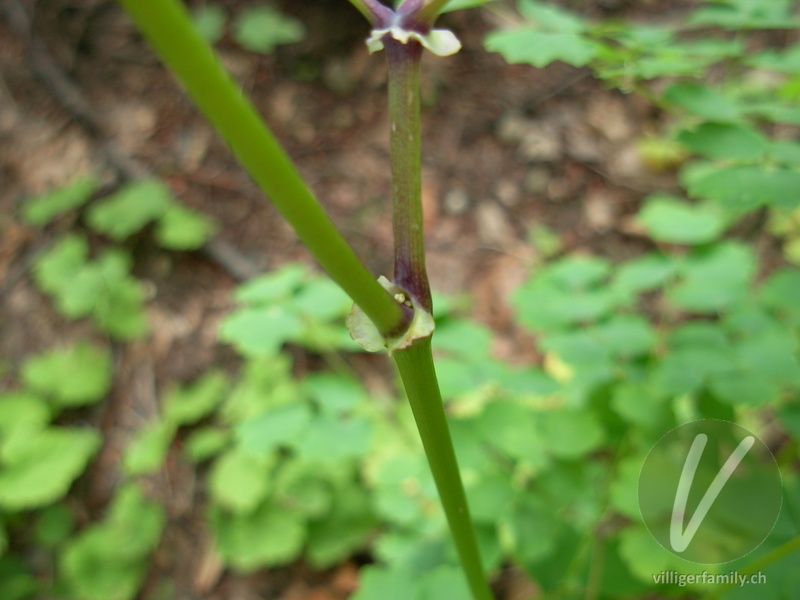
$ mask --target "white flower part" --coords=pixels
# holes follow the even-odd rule
[[[361,347],[370,352],[376,352],[387,347],[390,356],[397,350],[403,349],[411,345],[415,340],[430,336],[433,332],[435,325],[432,315],[419,306],[415,300],[411,298],[413,313],[412,321],[408,329],[398,337],[385,339],[364,312],[355,304],[347,318],[346,323],[351,336]],[[402,295],[404,299],[408,297],[401,290],[384,276],[380,276],[378,281],[388,292],[394,296]]]
[[[417,32],[404,29],[399,26],[395,25],[389,28],[373,30],[366,43],[371,54],[384,48],[382,38],[387,34],[404,44],[408,44],[409,38],[418,41],[428,50],[439,56],[447,56],[457,53],[461,48],[461,43],[451,31],[443,29],[434,29],[424,35]]]

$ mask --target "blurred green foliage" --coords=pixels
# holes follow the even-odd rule
[[[284,14],[269,3],[253,3],[239,10],[231,21],[232,38],[245,50],[263,54],[271,54],[277,46],[301,42],[306,36],[305,27],[300,21]],[[199,7],[193,14],[195,26],[202,37],[212,44],[219,42],[225,34],[228,17],[224,8],[220,5],[212,2]]]

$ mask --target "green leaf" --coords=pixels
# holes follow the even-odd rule
[[[412,571],[399,568],[390,568],[370,565],[361,569],[359,587],[351,600],[421,600],[419,593],[419,579]]]
[[[55,549],[70,537],[75,525],[75,519],[72,511],[66,503],[60,503],[55,505],[48,507],[41,511],[36,522],[35,534],[37,543],[43,547],[49,549]]]
[[[195,423],[212,413],[224,399],[229,387],[228,379],[222,371],[210,371],[191,384],[175,388],[163,400],[164,407],[163,412],[165,421],[176,427]]]
[[[590,370],[601,369],[611,370],[613,366],[609,350],[598,336],[591,333],[595,326],[568,331],[558,332],[549,335],[541,341],[542,349],[557,356],[562,361],[570,366],[577,367],[580,374]]]
[[[796,325],[800,325],[800,269],[785,267],[774,272],[770,276],[762,285],[759,292],[759,299],[766,305],[785,317]]]
[[[646,319],[638,315],[616,315],[606,321],[588,328],[587,333],[610,353],[620,358],[629,358],[644,355],[650,352],[656,341],[655,335],[652,328]]]
[[[333,414],[339,414],[353,410],[364,397],[364,390],[361,385],[351,378],[333,373],[319,372],[307,376],[303,381],[311,397],[316,400],[321,410]]]
[[[311,419],[311,413],[307,405],[295,402],[271,409],[238,425],[235,430],[235,437],[241,448],[250,453],[262,455],[268,455],[281,446],[296,442],[307,428]]]
[[[652,583],[652,575],[659,573],[669,568],[675,562],[669,552],[660,546],[657,542],[643,526],[628,526],[619,534],[620,542],[620,555],[634,574],[641,579]]]
[[[58,294],[72,285],[75,279],[82,270],[86,264],[88,255],[88,244],[82,236],[71,234],[60,239],[56,244],[37,259],[33,274],[36,282],[43,291],[52,294]]]
[[[485,443],[489,444],[511,457],[537,467],[543,466],[546,462],[546,442],[542,438],[537,423],[538,416],[533,414],[531,410],[526,408],[515,402],[502,400],[490,403],[486,408],[476,424],[477,431]]]
[[[767,153],[770,159],[788,167],[800,167],[800,144],[789,141],[771,140],[767,148]]]
[[[373,434],[371,423],[364,418],[354,417],[339,419],[327,416],[318,416],[310,422],[308,427],[297,442],[297,451],[304,457],[316,460],[339,460],[363,456],[368,451]]]
[[[695,25],[711,25],[733,30],[746,29],[791,29],[796,27],[800,24],[793,14],[792,10],[793,4],[791,0],[715,0],[715,2],[702,6],[689,15],[688,22]]]
[[[670,301],[685,311],[699,313],[713,313],[726,309],[744,297],[755,270],[755,259],[750,248],[737,242],[729,241],[717,245],[707,250],[694,253],[686,260],[681,269],[681,279],[667,294]]]
[[[639,477],[645,457],[636,455],[627,455],[621,459],[609,489],[609,495],[611,506],[621,513],[637,522],[641,522],[641,515],[638,498],[638,489]]]
[[[108,283],[104,277],[103,271],[96,261],[85,265],[81,271],[77,273],[70,285],[65,287],[58,291],[55,299],[58,310],[67,318],[74,319],[89,315],[98,303],[98,299],[106,293]]]
[[[220,339],[233,345],[245,356],[256,357],[270,356],[276,354],[283,343],[297,338],[303,331],[302,322],[290,307],[276,304],[265,308],[252,308],[240,309],[229,316],[223,321],[220,331]]]
[[[72,483],[83,471],[91,458],[99,448],[101,441],[100,435],[95,431],[66,428],[48,428],[29,435],[12,438],[13,443],[5,443],[2,456],[3,463],[0,469],[0,506],[10,511],[34,508],[47,505],[64,496]]]
[[[741,114],[741,108],[730,98],[711,88],[692,82],[679,82],[669,86],[663,96],[664,100],[681,108],[693,115],[717,122],[726,122],[738,120]]]
[[[437,326],[436,332],[433,338],[433,346],[436,351],[443,350],[452,355],[475,361],[482,360],[489,356],[492,334],[489,329],[477,323],[464,319],[446,320],[441,326]]]
[[[22,428],[26,430],[40,430],[50,421],[50,412],[47,405],[35,395],[25,391],[0,392],[0,441],[2,436],[11,434],[15,428]]]
[[[146,334],[149,328],[146,311],[143,303],[144,291],[140,282],[134,278],[126,276],[115,281],[113,285],[109,286],[105,294],[98,299],[92,316],[97,325],[106,331],[113,337],[120,340],[131,340],[140,338]]]
[[[750,128],[737,124],[705,122],[690,131],[683,131],[678,135],[678,140],[693,152],[712,159],[749,160],[754,160],[762,157],[767,147],[767,141],[761,134]]]
[[[625,381],[614,387],[611,399],[611,406],[616,413],[633,425],[658,430],[671,421],[671,414],[669,406],[664,402],[665,396],[651,386],[634,382]]]
[[[472,600],[473,597],[469,588],[463,571],[457,567],[443,566],[430,571],[426,572],[420,581],[420,588],[418,600],[441,600],[445,598],[448,600]]]
[[[795,390],[800,389],[800,366],[796,360],[797,345],[791,334],[781,330],[770,332],[758,332],[755,336],[737,342],[733,349],[734,353],[734,364],[732,370],[714,374],[710,381],[710,388],[722,401],[735,405],[759,406],[776,401],[782,389],[790,386]]]
[[[122,240],[139,231],[150,222],[162,217],[175,201],[169,188],[159,180],[142,180],[124,185],[114,194],[105,198],[102,202],[97,203],[89,210],[88,217],[89,225],[96,231],[107,235],[115,240]]]
[[[225,25],[227,18],[225,10],[218,4],[213,3],[211,4],[205,4],[192,11],[192,18],[195,27],[200,35],[210,44],[215,44],[224,36]]]
[[[471,515],[475,521],[495,525],[498,516],[507,513],[517,493],[508,474],[498,471],[488,473],[483,473],[481,477],[472,483],[466,485],[466,492],[469,499]]]
[[[483,42],[487,50],[501,54],[506,61],[511,64],[529,64],[541,68],[559,60],[576,67],[584,66],[597,56],[598,51],[596,43],[586,38],[579,33],[568,32],[562,33],[547,32],[529,28],[523,28],[507,31],[497,31],[490,33]]]
[[[302,23],[291,17],[285,15],[270,5],[262,4],[258,4],[245,7],[239,11],[233,23],[233,37],[245,50],[266,54],[273,52],[276,46],[299,42],[305,38],[305,29]]]
[[[184,445],[184,448],[190,460],[196,463],[201,462],[219,454],[228,444],[230,440],[230,436],[227,431],[218,429],[213,427],[205,427],[192,432],[188,437]]]
[[[430,521],[435,513],[441,518],[442,513],[436,495],[435,487],[427,464],[422,454],[406,452],[405,454],[393,454],[381,460],[375,460],[370,464],[368,476],[373,490],[373,504],[375,512],[391,523],[409,526],[418,525]]]
[[[656,241],[678,244],[694,245],[706,243],[718,238],[724,229],[725,225],[719,211],[708,205],[692,205],[672,196],[661,194],[656,194],[644,199],[644,206],[637,216],[638,220]]]
[[[175,434],[175,428],[172,423],[165,421],[160,421],[151,424],[138,431],[136,435],[126,450],[124,455],[123,464],[126,472],[131,475],[138,475],[155,472],[162,467],[171,443]]]
[[[62,349],[54,349],[26,360],[22,367],[22,377],[24,382],[33,389],[50,398],[57,407],[66,407],[79,406],[94,403],[102,399],[110,388],[112,371],[111,356],[107,350],[98,348],[87,342],[81,342],[73,346]]]
[[[295,296],[293,305],[302,316],[312,321],[320,321],[325,322],[345,318],[352,306],[352,301],[338,285],[326,276],[316,275],[314,278],[304,284]]]
[[[800,187],[800,172],[782,168],[772,168],[757,166],[731,166],[722,168],[685,170],[682,174],[682,179],[690,195],[694,197],[713,199],[739,210],[752,210],[763,204],[781,208],[791,209],[800,206],[800,196],[797,192]]]
[[[660,362],[651,370],[649,379],[655,393],[675,396],[691,392],[701,385],[713,374],[728,371],[733,367],[733,356],[730,340],[722,328],[712,322],[694,321],[676,327],[668,336],[667,343],[668,350]]]
[[[223,515],[218,513],[211,521],[216,535],[218,550],[227,563],[239,572],[250,572],[262,566],[273,566],[289,563],[299,556],[306,534],[306,526],[305,519],[297,513],[274,506],[264,504],[250,514]]]
[[[749,116],[775,123],[795,125],[800,125],[800,109],[795,101],[793,101],[794,96],[791,93],[791,88],[787,86],[784,91],[788,96],[788,102],[784,102],[773,92],[760,98],[748,98],[746,104],[743,105],[744,112]]]
[[[536,330],[562,327],[566,325],[596,320],[609,313],[620,300],[608,287],[598,286],[610,270],[610,263],[606,260],[595,257],[579,256],[571,256],[553,263],[520,287],[514,295],[513,302],[522,323]]]
[[[634,294],[652,290],[662,287],[674,274],[676,270],[675,262],[670,258],[661,254],[649,253],[622,263],[615,271],[612,283],[613,288],[620,291],[623,295]]]
[[[292,458],[282,464],[276,478],[276,486],[275,503],[292,509],[310,518],[325,516],[329,512],[332,502],[332,491],[330,482],[326,480],[325,473],[321,472],[318,465],[313,462],[306,462],[300,459]]]
[[[282,405],[294,403],[302,394],[299,383],[292,378],[290,362],[287,355],[280,354],[270,358],[251,360],[246,362],[235,385],[220,411],[222,417],[227,424],[237,424],[249,419],[262,415],[265,411]]]
[[[301,264],[291,263],[275,271],[261,275],[250,280],[238,287],[234,295],[235,300],[240,303],[257,306],[269,306],[279,301],[291,298],[306,277],[308,272],[306,267]]]
[[[541,2],[534,0],[520,0],[519,5],[519,9],[522,15],[535,24],[537,28],[548,31],[559,32],[578,32],[586,29],[586,25],[580,17],[569,11],[565,10],[554,4]]]
[[[629,80],[684,76],[702,77],[709,66],[725,58],[741,56],[744,47],[740,41],[706,37],[685,38],[676,36],[677,31],[674,25],[633,24],[629,21],[615,22],[602,22],[593,26],[593,36],[613,42],[602,48],[597,67],[598,76],[626,87],[630,85]]]
[[[94,178],[82,176],[75,179],[67,185],[37,197],[27,200],[22,209],[23,218],[28,223],[35,226],[44,226],[61,214],[82,206],[97,189],[100,183]]]
[[[113,501],[106,519],[87,528],[67,546],[60,556],[60,570],[73,597],[78,597],[84,600],[132,600],[140,589],[148,568],[147,555],[158,545],[164,525],[165,517],[163,507],[145,499],[139,487],[133,484],[128,484],[118,492]]]
[[[209,477],[209,489],[212,497],[219,505],[236,512],[248,513],[254,510],[266,497],[270,491],[270,473],[274,460],[266,456],[247,453],[241,450],[235,449],[228,451],[216,460],[211,469]]]
[[[569,289],[577,289],[589,287],[602,282],[611,271],[611,263],[606,259],[594,256],[574,255],[562,259],[549,266],[546,271],[546,275]]]
[[[15,554],[7,554],[0,557],[0,596],[5,600],[26,600],[41,596],[42,587],[36,576],[30,572],[30,568],[26,561],[20,556]]]
[[[542,412],[537,415],[543,441],[550,452],[561,458],[574,459],[579,458],[596,449],[601,445],[605,438],[604,431],[598,419],[590,412],[583,410],[562,409],[560,410]]]
[[[164,248],[175,250],[194,250],[200,248],[213,234],[215,230],[215,224],[209,217],[175,203],[167,209],[158,220],[155,234],[158,241]]]
[[[377,519],[374,517],[366,491],[359,487],[348,484],[337,489],[333,499],[333,506],[330,512],[309,523],[308,531],[307,558],[311,565],[317,568],[326,568],[339,563],[366,545],[377,524]]]
[[[536,331],[558,328],[568,325],[595,321],[610,313],[618,301],[609,289],[592,290],[580,289],[571,291],[545,279],[536,279],[522,286],[513,297],[513,302],[521,323]]]
[[[88,249],[85,239],[70,235],[40,259],[35,275],[40,286],[46,291],[55,295],[59,310],[68,317],[75,318],[91,314],[98,325],[119,339],[131,339],[146,333],[147,323],[142,304],[143,291],[140,283],[129,276],[130,258],[124,251],[114,249],[105,252],[94,262],[85,262]]]
[[[747,61],[748,65],[789,74],[796,74],[800,73],[800,44],[797,43],[781,51],[766,51],[760,52],[751,57]]]
[[[501,542],[506,550],[517,560],[525,564],[538,561],[552,553],[556,545],[559,532],[559,526],[554,511],[537,496],[528,495],[523,497],[523,501],[512,510],[500,516],[498,526],[500,533]]]

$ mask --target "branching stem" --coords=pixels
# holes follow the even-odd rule
[[[432,314],[431,292],[426,271],[421,193],[421,147],[419,86],[422,45],[413,39],[404,43],[387,34],[382,41],[387,54],[392,181],[393,226],[395,254],[394,284],[413,296],[420,308]],[[492,596],[483,567],[436,376],[431,349],[431,336],[416,340],[410,347],[395,351],[393,356],[405,388],[455,545],[474,600],[491,600]],[[422,1],[408,0],[399,10],[422,7]],[[414,12],[407,12],[411,23],[416,17]]]
[[[365,267],[336,228],[300,176],[290,159],[254,109],[222,66],[211,48],[197,33],[184,6],[176,0],[119,0],[166,64],[183,84],[193,100],[226,141],[246,169],[292,226],[299,237],[332,278],[362,309],[383,335],[392,336],[400,333],[408,326],[408,316]]]

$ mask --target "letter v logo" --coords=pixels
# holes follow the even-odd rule
[[[744,437],[717,474],[700,501],[684,531],[683,526],[688,498],[698,465],[708,440],[707,434],[700,433],[695,437],[684,464],[678,484],[670,524],[670,544],[675,552],[682,552],[686,550],[713,504],[727,482],[755,442],[755,436]]]

